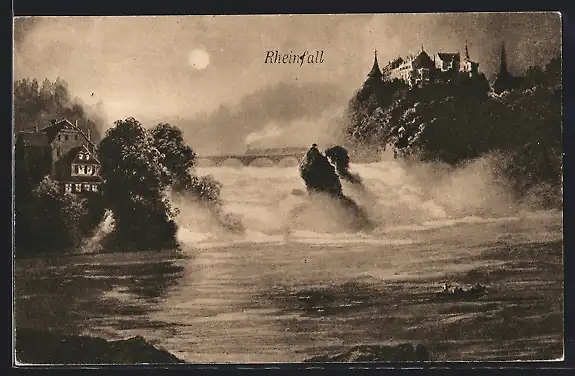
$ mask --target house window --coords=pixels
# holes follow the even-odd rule
[[[86,169],[86,174],[91,175],[93,175],[93,171],[92,166],[87,166]]]
[[[86,160],[89,160],[89,154],[86,154],[85,157]]]
[[[65,192],[67,193],[71,193],[72,191],[72,185],[70,183],[66,183],[65,186]]]
[[[81,152],[79,155],[79,159],[82,160],[84,159],[84,156]]]
[[[82,184],[80,184],[76,183],[75,186],[75,191],[77,192],[81,192],[82,190]]]
[[[67,135],[65,135],[64,138],[65,141],[68,141],[69,140],[69,136]]]
[[[74,173],[75,175],[79,174],[79,170],[78,165],[73,165],[74,171]]]
[[[98,188],[96,184],[94,184],[90,187],[92,187],[92,191],[95,192],[99,191],[98,190]]]
[[[90,184],[86,184],[88,183],[84,184],[84,191],[90,191]]]
[[[60,155],[60,149],[56,149],[56,156],[59,157]]]
[[[85,169],[86,166],[82,165],[79,165],[79,174],[84,175],[86,174]]]

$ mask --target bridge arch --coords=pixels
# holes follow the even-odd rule
[[[289,157],[282,158],[282,159],[278,161],[277,166],[280,167],[293,167],[298,165],[300,163],[299,162],[298,158],[291,156],[287,156]]]
[[[214,160],[207,158],[197,158],[195,161],[195,166],[200,167],[211,167],[217,165],[217,164]]]
[[[275,165],[275,164],[270,158],[264,157],[258,157],[249,163],[249,166],[252,167],[271,167]]]
[[[218,166],[227,167],[240,167],[244,166],[244,164],[240,159],[232,157],[228,158],[227,158],[218,164]]]

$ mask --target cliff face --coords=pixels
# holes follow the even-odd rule
[[[30,329],[16,329],[16,361],[20,363],[35,365],[42,364],[56,365],[95,364],[175,364],[184,362],[168,352],[157,348],[140,337],[135,337],[124,340],[114,341],[107,341],[100,338],[84,336],[70,336],[38,331]]]

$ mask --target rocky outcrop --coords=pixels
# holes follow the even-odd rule
[[[342,195],[342,186],[335,168],[329,161],[327,157],[322,154],[317,148],[315,143],[310,149],[302,160],[299,166],[300,174],[306,185],[309,193],[326,193],[333,196],[338,196]]]
[[[16,358],[19,363],[30,364],[140,364],[144,363],[151,364],[156,364],[185,363],[165,350],[157,348],[141,337],[135,337],[123,340],[109,341],[97,337],[64,335],[28,329],[16,329]]]
[[[469,288],[465,288],[460,286],[453,287],[453,286],[444,285],[443,290],[436,293],[434,297],[436,301],[466,301],[478,299],[487,293],[487,288],[479,283]]]
[[[328,159],[336,166],[337,173],[341,178],[350,182],[354,184],[362,184],[361,178],[356,174],[351,173],[349,170],[350,158],[348,153],[346,149],[338,145],[326,149],[325,154]]]
[[[331,362],[350,363],[373,362],[417,362],[430,361],[431,357],[427,348],[421,344],[413,345],[409,343],[393,346],[371,345],[358,345],[343,353],[331,356],[327,355],[317,356],[304,360],[304,363],[322,363]]]
[[[366,212],[351,199],[343,194],[340,177],[361,184],[359,178],[349,173],[348,169],[349,163],[349,158],[344,148],[340,147],[337,149],[331,148],[331,158],[337,163],[338,169],[317,149],[317,145],[314,143],[299,165],[300,174],[306,185],[309,194],[312,195],[316,194],[328,196],[346,213],[346,217],[350,220],[348,226],[350,230],[364,230],[372,227]]]

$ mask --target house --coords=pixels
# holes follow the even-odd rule
[[[435,64],[429,55],[426,53],[423,48],[417,55],[411,55],[404,58],[400,57],[391,62],[383,68],[383,76],[385,80],[391,81],[397,79],[402,80],[412,86],[421,83],[429,81],[435,68]]]
[[[19,133],[16,143],[15,157],[25,165],[32,184],[35,185],[48,175],[59,184],[61,192],[71,192],[75,193],[100,191],[101,180],[100,175],[100,163],[95,155],[96,145],[91,141],[90,134],[82,131],[77,125],[65,120],[54,121],[48,126],[32,131],[23,131]]]
[[[85,192],[98,192],[100,187],[101,180],[99,175],[100,163],[86,145],[83,145],[74,147],[69,150],[60,158],[55,163],[55,179],[62,184],[64,188],[64,192],[72,193]]]

